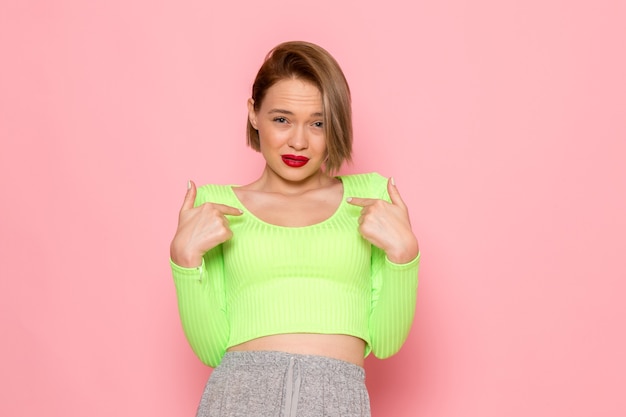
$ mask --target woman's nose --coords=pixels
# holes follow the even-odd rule
[[[288,142],[289,146],[296,150],[302,150],[308,148],[308,140],[306,136],[305,128],[301,126],[294,129],[293,133],[290,138]]]

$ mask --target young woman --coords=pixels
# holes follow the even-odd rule
[[[191,180],[179,216],[178,228],[171,244],[171,264],[176,287],[182,324],[192,349],[204,363],[214,368],[198,408],[197,416],[370,416],[369,398],[364,382],[363,361],[370,352],[382,359],[397,353],[407,336],[414,314],[419,258],[418,242],[411,228],[408,211],[393,181],[374,173],[345,176],[332,176],[352,154],[352,129],[349,87],[338,64],[322,47],[304,42],[286,42],[273,49],[258,72],[248,104],[248,145],[261,154],[267,163],[259,178],[245,186],[206,185],[197,189]]]

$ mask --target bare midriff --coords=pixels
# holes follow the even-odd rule
[[[299,354],[305,354],[329,357],[345,361],[362,367],[364,362],[364,355],[365,343],[362,339],[352,336],[340,334],[318,334],[298,333],[296,334],[283,334],[271,335],[258,338],[231,347],[227,351],[278,351]]]

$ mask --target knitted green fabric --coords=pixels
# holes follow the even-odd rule
[[[363,239],[358,232],[358,220],[361,208],[347,203],[346,197],[380,198],[389,201],[387,179],[375,173],[337,177],[343,182],[344,199],[336,212],[329,218],[314,225],[302,227],[286,227],[269,224],[257,218],[242,205],[230,186],[206,185],[198,189],[195,206],[208,202],[220,203],[243,209],[243,216],[228,216],[233,237],[205,254],[202,265],[196,268],[183,268],[171,262],[182,325],[190,345],[201,361],[212,367],[218,366],[227,348],[255,338],[274,334],[299,333],[347,334],[363,339],[366,343],[365,356],[371,351],[381,359],[395,354],[404,342],[410,329],[415,309],[419,256],[407,264],[394,264],[387,259],[383,251]]]

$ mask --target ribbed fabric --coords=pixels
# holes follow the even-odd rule
[[[361,338],[366,342],[365,356],[371,351],[379,358],[391,356],[398,351],[406,338],[412,322],[415,306],[419,257],[404,265],[392,264],[382,251],[362,238],[357,230],[361,208],[344,202],[347,197],[381,198],[389,201],[386,178],[374,173],[337,177],[343,182],[344,198],[338,210],[325,221],[307,227],[285,227],[269,224],[257,218],[242,205],[230,186],[208,185],[198,188],[196,206],[208,202],[222,203],[243,209],[244,215],[229,217],[233,238],[205,254],[202,265],[197,268],[183,268],[171,262],[178,298],[179,310],[184,331],[194,351],[203,362],[212,367],[217,366],[227,348],[255,338],[273,334],[302,333],[346,334]]]

